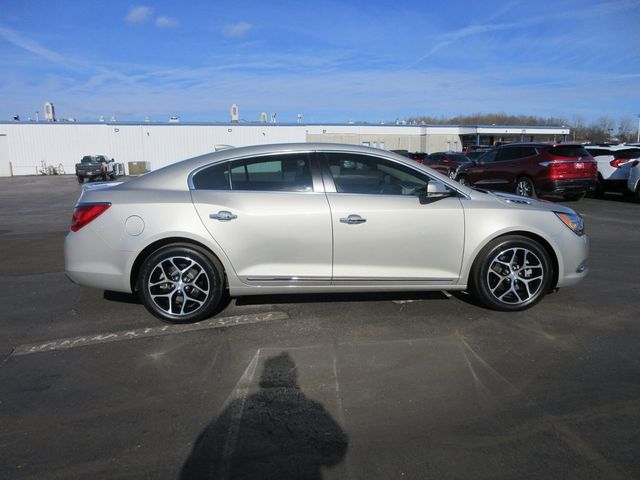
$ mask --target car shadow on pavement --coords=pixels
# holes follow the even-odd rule
[[[275,295],[245,296],[236,298],[236,305],[284,304],[307,303],[362,302],[387,301],[426,300],[446,300],[448,297],[441,291],[420,291],[416,292],[389,292],[345,293],[295,294]]]
[[[213,419],[200,435],[182,469],[180,478],[184,480],[221,478],[226,479],[322,479],[321,468],[335,466],[343,461],[348,447],[348,436],[319,402],[307,398],[298,385],[296,364],[286,351],[266,359],[259,383],[260,389],[247,397],[239,392],[218,417]]]

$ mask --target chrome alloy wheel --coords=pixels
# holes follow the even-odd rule
[[[188,257],[175,256],[163,259],[152,268],[147,285],[149,296],[157,307],[168,314],[179,317],[192,314],[200,309],[208,299],[211,288],[211,281],[202,265]]]
[[[514,247],[501,251],[491,260],[486,279],[490,293],[500,302],[512,305],[520,305],[528,302],[538,294],[544,283],[545,273],[543,263],[536,253],[526,248]]]

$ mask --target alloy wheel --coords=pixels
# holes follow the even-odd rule
[[[541,259],[531,250],[521,247],[507,248],[501,251],[491,259],[486,278],[487,285],[490,293],[497,301],[514,306],[527,303],[537,295],[544,284],[545,276],[545,270]]]
[[[173,256],[161,260],[153,267],[148,278],[147,287],[150,298],[157,307],[164,312],[175,317],[182,317],[194,314],[205,305],[212,289],[211,280],[204,267],[194,259],[182,256]]]

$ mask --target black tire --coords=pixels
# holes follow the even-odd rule
[[[595,198],[603,198],[605,193],[604,180],[601,174],[598,171],[596,187],[594,191],[592,193]]]
[[[492,241],[480,252],[475,261],[470,274],[470,289],[477,300],[489,308],[502,311],[520,311],[531,307],[541,300],[550,289],[553,278],[553,269],[551,260],[545,248],[535,241],[526,237],[513,235],[498,238]]]
[[[116,179],[116,175],[114,174],[109,174],[109,176],[110,180],[114,180]]]
[[[583,198],[585,194],[586,193],[577,193],[575,194],[565,194],[563,197],[564,200],[569,201],[577,201]]]
[[[145,307],[155,316],[168,323],[189,323],[202,320],[213,316],[223,297],[225,276],[223,266],[215,256],[200,247],[188,244],[173,244],[161,248],[150,255],[143,263],[139,272],[137,282],[137,291]]]
[[[460,184],[464,186],[469,187],[471,186],[470,182],[467,176],[463,175],[458,178],[457,179],[457,180]]]
[[[515,194],[522,196],[529,198],[537,198],[537,195],[534,183],[529,177],[523,177],[518,178],[516,182],[516,187]]]
[[[84,177],[78,176],[77,175],[77,180],[79,184],[83,184],[84,182]]]

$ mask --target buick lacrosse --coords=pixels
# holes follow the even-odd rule
[[[415,161],[384,150],[350,145],[304,143],[233,148],[186,160],[123,183],[85,185],[73,213],[71,231],[65,239],[65,270],[70,279],[79,284],[112,291],[137,293],[149,312],[168,322],[194,322],[213,315],[225,295],[236,296],[291,293],[442,290],[468,290],[486,307],[507,311],[522,310],[536,304],[548,291],[575,284],[587,274],[588,241],[581,216],[566,206],[512,195],[471,189]]]

